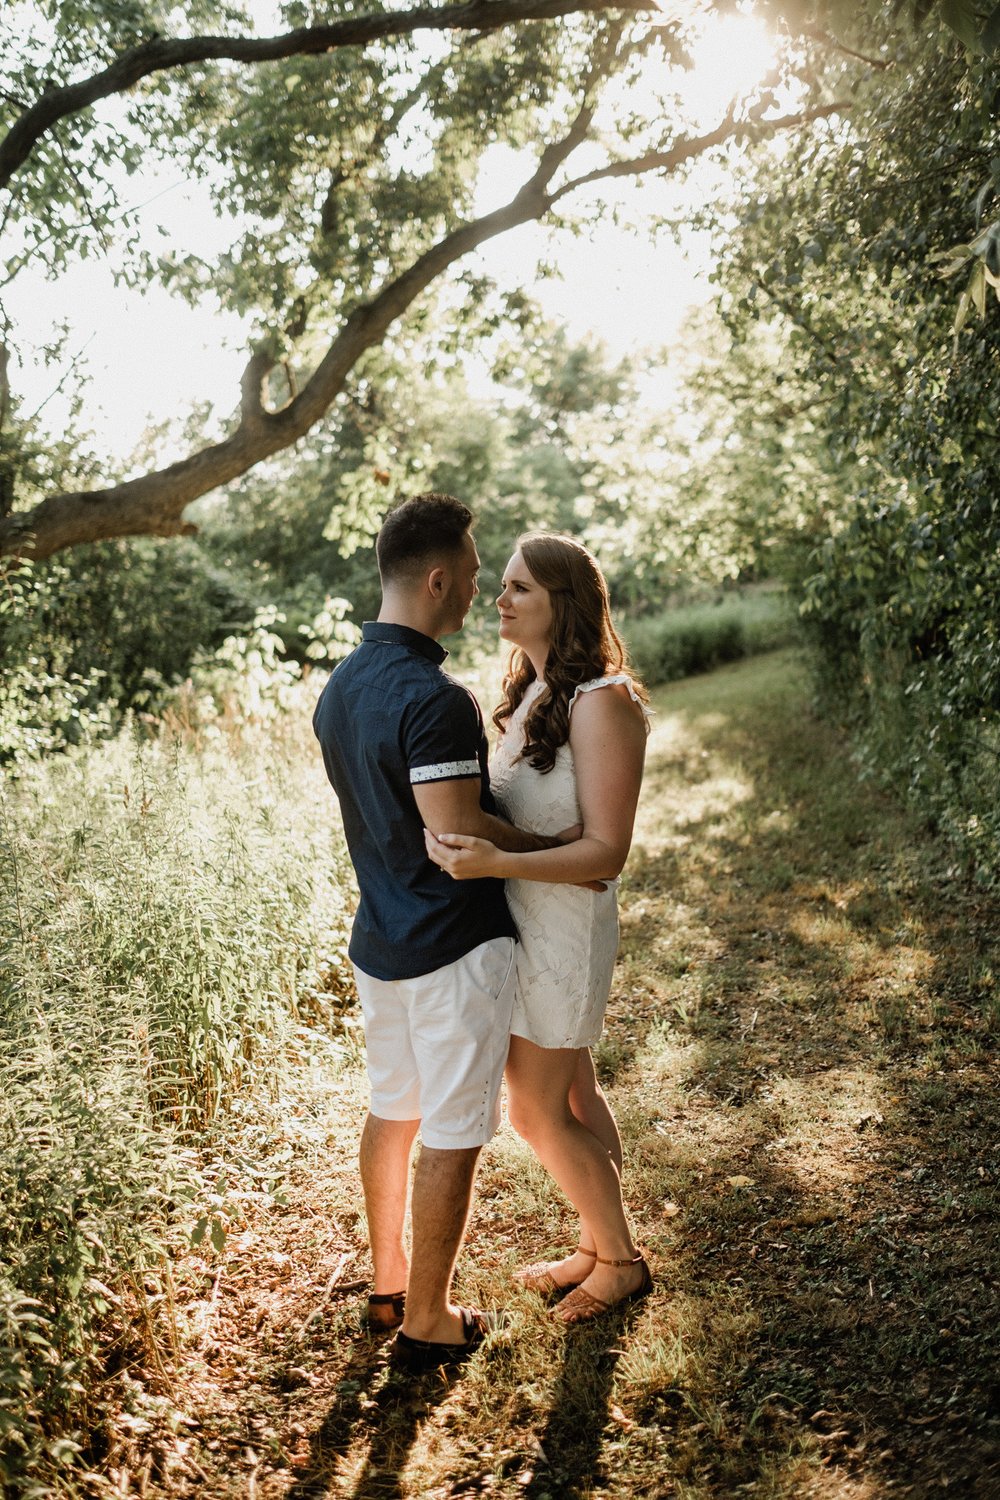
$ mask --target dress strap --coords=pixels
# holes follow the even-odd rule
[[[634,682],[628,673],[621,673],[593,679],[579,685],[575,690],[568,704],[568,711],[571,712],[577,698],[582,693],[613,685],[625,685],[631,698],[640,708],[644,716],[646,732],[650,731],[650,721],[654,711],[642,701],[636,690]]]

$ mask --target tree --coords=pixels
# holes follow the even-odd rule
[[[3,228],[13,247],[10,275],[30,262],[56,274],[72,255],[114,254],[123,281],[155,276],[192,303],[208,297],[251,318],[257,334],[242,377],[238,415],[222,441],[197,447],[181,462],[116,483],[109,463],[104,483],[80,485],[70,465],[58,492],[38,491],[21,465],[25,434],[12,396],[3,437],[0,553],[42,558],[83,541],[134,534],[175,535],[190,530],[189,503],[295,443],[321,419],[366,355],[407,317],[418,316],[425,293],[488,239],[527,221],[563,213],[570,198],[606,180],[679,172],[704,153],[834,116],[846,107],[821,79],[805,92],[802,107],[780,114],[773,97],[736,103],[712,129],[694,133],[684,126],[674,86],[685,57],[681,22],[641,19],[639,0],[607,8],[595,0],[487,0],[402,13],[377,10],[318,24],[308,4],[288,0],[285,36],[258,39],[236,5],[197,0],[170,9],[171,25],[189,25],[190,35],[158,35],[164,12],[151,0],[123,4],[65,2],[47,7],[48,29],[26,24],[38,8],[14,6],[19,36],[0,84],[9,130],[0,145],[0,181],[9,185]],[[125,213],[122,173],[138,173],[149,160],[166,161],[210,183],[220,206],[243,227],[216,264],[152,254]],[[535,151],[535,166],[510,202],[478,218],[471,211],[476,169],[485,146],[500,139]],[[614,110],[610,85],[625,99],[642,76],[645,106]],[[464,282],[469,306],[480,288],[473,277]]]
[[[366,361],[366,379],[341,396],[311,432],[308,454],[283,453],[196,507],[201,545],[231,576],[253,578],[256,597],[279,608],[287,621],[281,632],[290,650],[331,593],[351,600],[357,619],[378,611],[378,587],[368,551],[389,496],[432,488],[467,496],[477,512],[477,543],[482,560],[481,586],[487,599],[496,592],[516,534],[534,526],[572,532],[599,547],[620,607],[631,600],[640,566],[628,552],[629,527],[649,526],[661,498],[646,466],[648,417],[635,396],[635,370],[626,362],[610,363],[603,347],[590,340],[575,342],[528,304],[518,314],[518,338],[497,343],[490,387],[472,386],[459,364],[428,362],[428,339],[402,356],[381,350]]]
[[[939,275],[937,253],[957,240],[992,171],[1000,68],[993,57],[968,58],[938,33],[912,43],[906,65],[856,94],[856,109],[834,137],[793,143],[783,159],[766,158],[730,208],[733,231],[721,268],[722,306],[736,339],[759,343],[762,327],[783,345],[782,390],[797,409],[809,409],[816,433],[811,459],[823,479],[829,514],[801,576],[803,612],[816,644],[824,698],[853,724],[865,762],[908,794],[955,842],[984,881],[1000,881],[1000,824],[995,793],[1000,737],[1000,655],[995,602],[1000,586],[1000,461],[995,438],[1000,420],[1000,328],[995,320],[956,322],[953,290]],[[745,390],[744,428],[768,394],[757,383]]]

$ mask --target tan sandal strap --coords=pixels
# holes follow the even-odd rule
[[[570,1292],[559,1305],[556,1311],[556,1316],[566,1322],[585,1320],[601,1316],[609,1310],[611,1304],[586,1291],[583,1287],[578,1287]],[[566,1318],[566,1312],[581,1314],[581,1319]]]
[[[643,1261],[644,1257],[641,1250],[637,1255],[631,1258],[621,1259],[605,1259],[600,1257],[596,1257],[597,1263],[605,1266],[620,1267],[636,1265]]]
[[[589,1249],[580,1244],[578,1244],[573,1253],[583,1254],[585,1257],[598,1259],[596,1249]]]

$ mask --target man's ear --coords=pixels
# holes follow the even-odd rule
[[[440,566],[431,570],[427,576],[426,585],[428,590],[435,599],[441,599],[446,589],[447,583],[446,570]]]

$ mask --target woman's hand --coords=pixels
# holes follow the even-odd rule
[[[488,877],[503,878],[502,852],[490,841],[469,835],[457,834],[444,834],[437,836],[425,827],[424,834],[428,855],[433,862],[457,880],[472,879]]]

